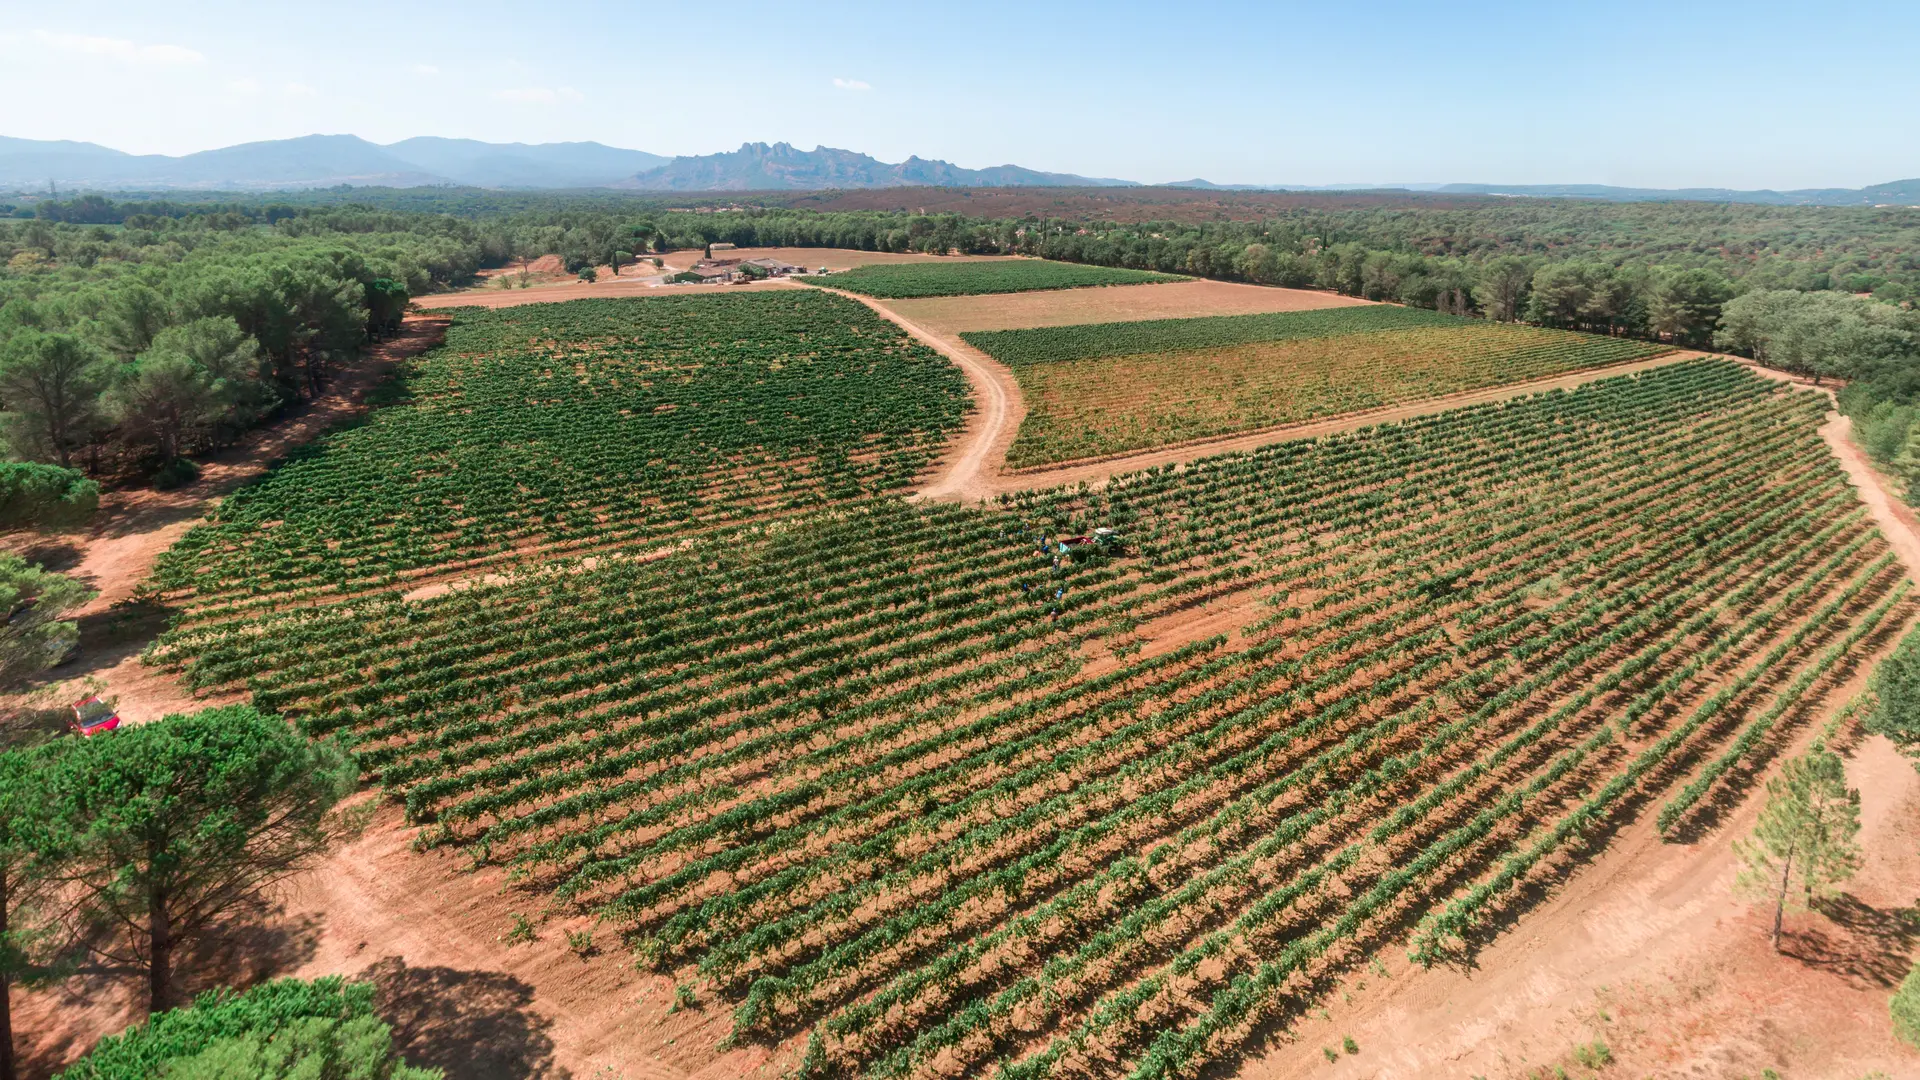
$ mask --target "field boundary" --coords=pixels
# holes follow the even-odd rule
[[[1024,399],[1010,369],[971,346],[946,339],[894,311],[875,298],[825,286],[794,282],[791,287],[815,289],[861,303],[912,337],[958,365],[974,388],[976,408],[970,413],[958,437],[951,442],[935,464],[931,480],[914,492],[914,500],[951,501],[984,500],[996,492],[980,489],[984,479],[1000,473],[1013,438],[1025,416]]]
[[[1552,389],[1568,389],[1604,378],[1635,373],[1714,354],[1677,348],[1643,359],[1585,369],[1541,379],[1465,391],[1326,418],[1180,442],[1155,448],[1013,470],[1006,467],[1007,452],[1026,413],[1025,401],[1011,368],[970,344],[935,332],[887,306],[885,301],[824,286],[795,282],[794,287],[817,288],[859,301],[961,367],[974,387],[978,408],[935,467],[932,478],[915,493],[915,500],[983,502],[1005,493],[1083,482],[1100,487],[1115,475],[1161,465],[1185,463],[1215,454],[1255,449],[1278,442],[1321,436],[1474,404],[1494,402]]]
[[[1202,456],[1252,447],[1231,444],[1257,439],[1255,445],[1344,432],[1376,423],[1510,398],[1545,390],[1568,388],[1605,377],[1633,374],[1693,357],[1677,357],[1672,350],[1650,357],[1599,366],[1525,382],[1505,384],[1382,406],[1321,419],[1291,422],[1222,435],[1180,441],[1152,448],[1068,460],[1002,471],[1007,479],[1034,477],[1045,479],[1052,473],[1094,465],[1113,464],[1117,473],[1166,462],[1152,461],[1136,466],[1125,465],[1128,461],[1155,457],[1164,453],[1198,450]]]

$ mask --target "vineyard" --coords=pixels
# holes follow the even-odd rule
[[[870,265],[824,277],[803,277],[798,280],[884,299],[899,299],[990,294],[1100,286],[1147,284],[1190,280],[1178,275],[1030,259]]]
[[[457,847],[568,912],[595,913],[696,1002],[732,1008],[736,1040],[797,1040],[806,1076],[1187,1077],[1303,1013],[1337,973],[1391,947],[1429,962],[1470,952],[1629,819],[1679,829],[1709,818],[1862,654],[1912,614],[1902,573],[1815,431],[1825,402],[1720,362],[1682,362],[1581,387],[1116,478],[1107,486],[1026,493],[980,509],[887,497],[961,414],[955,378],[833,298],[796,292],[725,298],[726,341],[804,340],[806,361],[742,351],[752,375],[688,371],[683,320],[710,317],[690,302],[656,324],[622,307],[464,315],[445,351],[409,377],[405,404],[293,465],[377,514],[365,535],[268,487],[180,549],[175,581],[218,580],[152,652],[198,687],[242,688],[316,732],[345,736],[432,844]],[[527,538],[558,542],[577,514],[608,513],[631,552],[680,540],[656,559],[556,560],[427,600],[380,592],[338,604],[239,608],[264,545],[352,545],[366,575]],[[688,438],[691,509],[676,535],[632,476],[680,451],[640,418],[632,432],[656,440],[624,458],[604,425],[652,404],[718,413],[708,433]],[[488,405],[579,411],[587,446],[547,445],[535,504],[530,461],[477,456],[506,436]],[[1449,353],[1457,365],[1513,342],[1493,365],[1603,363],[1555,344],[1613,342],[1492,330]],[[790,469],[779,517],[713,489],[711,467],[769,468]],[[1106,524],[1122,532],[1118,553],[1063,550],[1058,538]],[[1200,606],[1236,617],[1226,632],[1192,639],[1176,630]],[[861,450],[828,468],[824,425]],[[780,430],[723,440],[719,416]],[[779,406],[741,415],[760,385]],[[485,368],[505,377],[496,397],[473,377]],[[487,467],[528,470],[483,488]],[[571,476],[615,485],[594,499]]]
[[[1085,359],[1034,360],[1051,340],[1073,345],[1069,328],[969,335],[969,339],[996,337],[995,346],[1014,344],[1012,369],[1029,409],[1006,458],[1015,470],[1117,454],[1359,411],[1644,358],[1667,350],[1645,342],[1451,317],[1382,306],[1267,316],[1196,321],[1237,323],[1243,328],[1320,328],[1303,334],[1193,350],[1126,354]],[[1168,335],[1149,323],[1120,325],[1090,340],[1144,344],[1164,338],[1200,339],[1212,331],[1182,326]],[[1416,324],[1407,329],[1362,330],[1371,323],[1404,321]],[[1121,329],[1130,325],[1143,328],[1132,336]]]
[[[390,387],[368,423],[335,433],[279,466],[264,482],[236,493],[159,562],[153,584],[173,602],[189,602],[202,616],[400,585],[413,574],[646,542],[902,488],[933,458],[967,411],[965,379],[946,361],[855,302],[808,289],[754,294],[576,302],[459,312],[443,347],[413,362]]]
[[[960,337],[1008,366],[1038,363],[1222,348],[1230,346],[1426,327],[1456,327],[1485,326],[1484,322],[1417,308],[1385,304],[1231,316],[1217,316],[967,332]]]

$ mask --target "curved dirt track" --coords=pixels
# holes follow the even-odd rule
[[[1892,481],[1879,470],[1865,452],[1852,438],[1852,420],[1837,411],[1837,397],[1832,387],[1808,382],[1804,378],[1735,357],[1719,357],[1740,363],[1764,377],[1822,393],[1833,407],[1819,431],[1887,541],[1899,556],[1911,576],[1920,581],[1920,519],[1906,501],[1891,490]]]
[[[964,429],[937,464],[934,478],[914,495],[920,500],[982,501],[998,491],[982,487],[982,479],[997,474],[1013,438],[1025,416],[1024,400],[1010,370],[963,342],[938,335],[893,311],[878,300],[846,291],[818,286],[805,286],[862,303],[919,341],[950,359],[969,377],[979,406],[969,417]]]
[[[1123,455],[1014,472],[1004,469],[1007,452],[1026,413],[1024,399],[1011,370],[956,337],[935,332],[889,308],[884,302],[836,289],[822,289],[862,303],[925,344],[947,356],[969,376],[981,406],[936,467],[933,477],[914,496],[922,500],[984,502],[1002,493],[1086,482],[1097,487],[1118,474],[1169,464],[1180,464],[1223,453],[1250,450],[1278,442],[1334,434],[1473,404],[1499,401],[1544,391],[1571,388],[1600,379],[1639,372],[1708,354],[1681,349],[1643,360],[1584,370],[1539,380],[1467,391],[1318,420],[1171,445]]]

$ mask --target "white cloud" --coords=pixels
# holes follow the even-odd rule
[[[836,77],[831,80],[835,87],[843,90],[856,91],[871,91],[871,84],[861,80]]]
[[[318,96],[318,91],[315,87],[303,83],[289,81],[281,87],[282,94],[288,97],[311,98]]]
[[[169,44],[141,44],[132,40],[40,31],[33,32],[32,38],[42,46],[64,52],[105,58],[122,62],[170,66],[198,64],[205,60],[204,54],[186,47]]]
[[[513,103],[524,104],[551,105],[578,102],[584,100],[585,95],[571,87],[548,88],[543,86],[497,90],[492,96],[497,100]]]
[[[413,65],[412,69],[415,74],[423,76],[435,76],[440,74],[440,70],[437,66],[429,64],[422,63]]]

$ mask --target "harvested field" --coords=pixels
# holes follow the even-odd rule
[[[1676,793],[1735,784],[1727,756],[1766,755],[1803,729],[1808,708],[1913,614],[1901,573],[1816,431],[1826,400],[1723,363],[1688,362],[1549,394],[1117,478],[1103,490],[1025,492],[992,509],[917,504],[870,496],[709,534],[659,560],[620,559],[512,576],[409,602],[394,594],[188,620],[157,651],[207,689],[244,688],[318,732],[342,732],[431,843],[514,873],[516,906],[572,928],[603,917],[628,948],[595,963],[644,965],[730,1018],[734,1046],[772,1046],[832,1075],[975,1075],[1003,1062],[1011,1077],[1180,1076],[1243,1056],[1251,1034],[1297,1025],[1334,978],[1402,939],[1426,959],[1467,958],[1626,821],[1695,828],[1722,803]],[[1123,532],[1119,552],[1062,551],[1058,539],[1108,523]],[[1182,614],[1212,605],[1217,634],[1193,640]]]
[[[978,296],[891,300],[887,305],[903,316],[934,331],[949,334],[1019,328],[1064,326],[1196,316],[1222,316],[1370,305],[1369,301],[1328,292],[1250,285],[1202,279],[1185,282]]]
[[[950,260],[938,263],[867,266],[828,277],[800,278],[804,283],[823,285],[884,300],[992,294],[1091,287],[1179,282],[1190,280],[1177,275],[1031,259],[983,261]]]
[[[1007,467],[1019,469],[1123,453],[1308,420],[1638,359],[1664,350],[1647,343],[1511,325],[1461,323],[1242,344],[1207,349],[1017,364],[1012,367],[1026,402],[1027,413],[1007,455]],[[1068,348],[1078,345],[1070,333],[1052,330]]]

